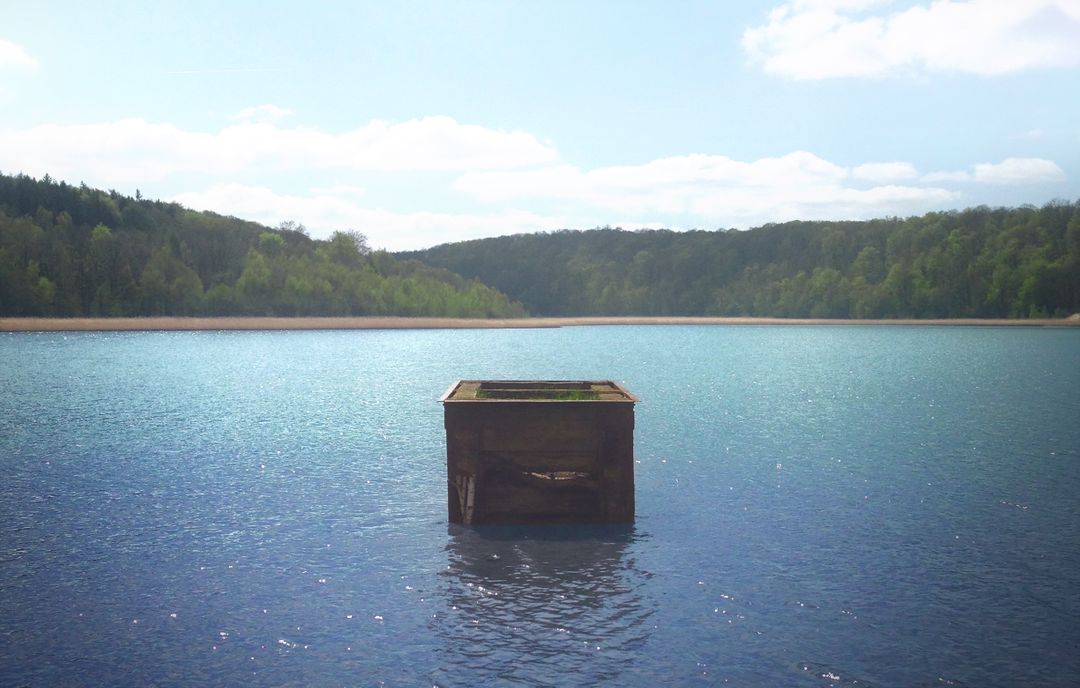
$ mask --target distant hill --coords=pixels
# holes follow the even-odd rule
[[[518,317],[526,314],[524,309],[493,289],[443,270],[368,249],[364,235],[340,231],[327,241],[311,239],[300,224],[286,223],[277,229],[230,217],[187,209],[177,204],[136,198],[44,178],[0,175],[0,316],[276,315],[281,316],[377,315],[468,317]]]
[[[611,228],[509,236],[456,243],[396,255],[480,280],[522,303],[533,315],[694,315],[856,318],[1058,317],[1080,312],[1080,201],[1076,203],[1052,202],[1042,207],[996,208],[982,207],[910,217],[851,222],[787,222],[744,231],[624,231]]]

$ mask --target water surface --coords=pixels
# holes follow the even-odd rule
[[[523,685],[968,686],[1069,685],[1080,672],[1080,348],[1076,329],[885,327],[635,326],[541,330],[5,334],[0,344],[0,685]],[[439,394],[457,378],[601,378],[618,380],[644,399],[636,410],[637,523],[629,528],[464,529],[447,527],[445,511],[445,450]]]

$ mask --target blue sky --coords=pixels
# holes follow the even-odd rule
[[[301,222],[318,238],[340,228],[365,232],[374,246],[395,250],[508,233],[591,227],[745,228],[792,219],[860,219],[981,205],[1014,205],[1080,198],[1080,0],[812,0],[745,2],[53,2],[3,2],[0,30],[0,172],[39,175],[156,198],[268,223]]]

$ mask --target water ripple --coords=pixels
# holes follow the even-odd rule
[[[31,334],[0,338],[0,685],[437,685],[946,686],[1070,685],[1080,672],[1080,547],[1080,330],[932,328],[595,327],[529,331]],[[446,529],[444,428],[437,396],[453,378],[585,378],[616,377],[644,399],[636,410],[637,527],[630,529]]]

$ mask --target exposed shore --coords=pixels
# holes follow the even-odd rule
[[[159,317],[133,318],[0,318],[0,332],[111,331],[207,331],[230,330],[323,330],[346,329],[460,329],[543,328],[600,325],[880,325],[900,326],[921,325],[956,326],[1000,326],[1045,327],[1080,326],[1080,316],[1062,319],[896,319],[886,320],[796,319],[744,317],[575,317],[500,319],[417,317]]]

